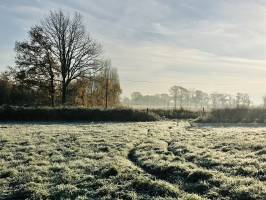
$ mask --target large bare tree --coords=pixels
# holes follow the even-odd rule
[[[90,77],[92,73],[100,69],[99,58],[101,54],[101,45],[92,39],[86,31],[82,21],[81,14],[76,13],[72,16],[64,14],[62,11],[51,11],[49,15],[42,21],[41,26],[43,30],[46,37],[51,45],[52,53],[56,59],[59,64],[59,70],[61,81],[62,104],[65,104],[69,85],[73,80],[81,78]]]

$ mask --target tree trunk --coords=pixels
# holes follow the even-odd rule
[[[53,75],[50,81],[50,92],[51,102],[50,102],[52,107],[56,106],[55,105],[55,91],[54,80]]]
[[[66,83],[63,83],[62,86],[62,104],[63,106],[66,102],[66,98],[67,88]]]
[[[54,107],[55,105],[55,101],[54,94],[51,94],[51,106]]]
[[[51,92],[50,96],[51,94],[51,106],[54,107],[55,105],[55,93],[54,88],[50,88],[52,89]]]

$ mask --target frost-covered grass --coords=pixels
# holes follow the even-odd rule
[[[0,199],[182,199],[187,200],[210,199],[255,199],[262,200],[266,199],[266,128],[243,127],[215,128],[205,128],[191,127],[184,120],[178,123],[173,121],[160,121],[162,122],[82,124],[75,123],[71,124],[0,124]]]

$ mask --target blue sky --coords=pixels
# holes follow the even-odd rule
[[[208,92],[218,91],[219,92],[234,93],[238,91],[250,93],[255,103],[259,103],[262,96],[266,94],[266,43],[266,1],[261,0],[145,0],[25,0],[0,0],[0,22],[1,26],[0,37],[0,69],[4,70],[7,65],[14,65],[14,42],[27,39],[27,32],[31,26],[37,23],[52,9],[61,9],[70,13],[76,10],[82,14],[87,29],[93,37],[103,44],[105,56],[111,58],[113,64],[119,71],[124,96],[134,91],[140,91],[147,94],[168,92],[169,87],[174,84],[192,88],[201,89]]]

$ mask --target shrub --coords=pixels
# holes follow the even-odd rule
[[[35,108],[29,107],[31,108],[19,107],[0,107],[0,121],[73,121],[96,122],[107,121],[114,122],[112,121],[120,122],[135,121],[133,122],[140,121],[154,121],[159,120],[159,116],[153,113],[148,113],[141,111],[129,109],[110,109],[106,110],[100,109],[75,108],[53,108],[45,107]]]
[[[150,109],[149,112],[152,112],[158,115],[163,118],[170,119],[192,119],[196,118],[200,116],[200,112],[187,110],[181,109],[174,110],[168,109]],[[145,111],[144,109],[143,111]]]
[[[266,111],[265,109],[257,108],[249,108],[226,108],[224,109],[215,109],[210,112],[206,117],[200,120],[200,122],[215,123],[262,123],[266,122]]]

